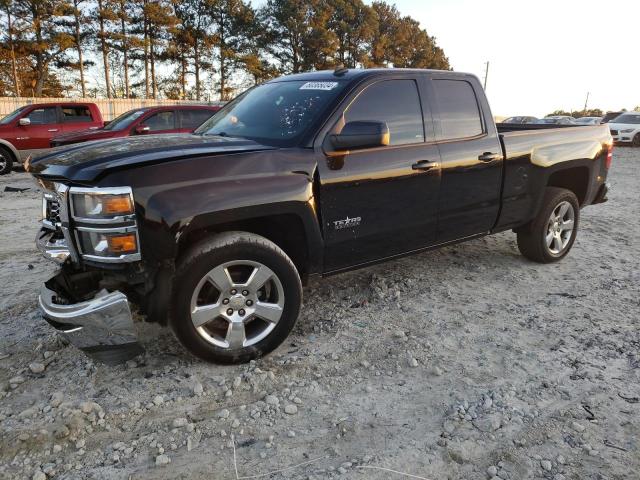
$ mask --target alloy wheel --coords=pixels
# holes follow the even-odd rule
[[[198,283],[192,295],[190,315],[192,323],[200,337],[209,343],[224,349],[239,349],[255,345],[271,333],[283,314],[285,297],[282,282],[270,268],[259,262],[248,260],[238,260],[225,263],[210,270]]]
[[[550,216],[547,227],[547,231],[545,237],[546,245],[550,253],[554,255],[559,255],[565,250],[571,239],[575,225],[575,213],[573,205],[567,201],[563,201],[555,207]]]

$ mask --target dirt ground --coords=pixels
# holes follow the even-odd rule
[[[513,234],[509,232],[318,281],[305,288],[304,310],[290,339],[270,356],[247,365],[225,367],[205,364],[188,355],[167,330],[140,322],[140,331],[147,353],[126,365],[110,367],[96,364],[60,339],[39,316],[36,303],[39,286],[55,269],[35,251],[34,240],[40,213],[40,197],[26,174],[14,172],[0,180],[0,479],[226,479],[249,478],[298,479],[344,478],[389,480],[406,478],[447,479],[640,479],[640,149],[617,148],[610,177],[610,202],[583,210],[578,240],[569,256],[557,265],[532,264],[519,255]],[[30,187],[25,193],[4,192],[5,186]]]

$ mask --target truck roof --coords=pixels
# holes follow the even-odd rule
[[[67,105],[86,106],[98,106],[92,102],[78,102],[71,99],[64,101],[59,101],[43,103],[35,103],[23,105],[26,107],[38,107],[36,108],[51,106]]]
[[[459,76],[462,78],[474,77],[474,74],[444,70],[422,69],[398,68],[378,68],[364,69],[352,68],[354,69],[330,70],[325,70],[293,74],[276,78],[267,83],[276,83],[276,82],[297,80],[304,81],[329,81],[339,79],[343,79],[352,80],[369,76],[392,75],[402,72],[417,73],[433,73],[440,74],[445,73],[449,75]]]

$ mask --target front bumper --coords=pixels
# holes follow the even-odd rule
[[[614,135],[612,133],[612,136],[614,143],[632,143],[634,137],[637,132],[628,133],[624,133],[618,132],[618,134]]]
[[[103,289],[96,294],[94,298],[79,303],[71,304],[62,296],[44,284],[39,297],[39,305],[45,320],[77,347],[84,351],[87,355],[100,362],[110,365],[122,363],[144,352],[138,341],[127,297],[119,291],[109,292]]]

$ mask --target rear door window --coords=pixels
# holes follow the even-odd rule
[[[212,116],[215,112],[210,110],[202,109],[183,109],[179,111],[180,122],[181,128],[186,129],[194,130],[201,125]]]
[[[43,125],[54,124],[58,123],[57,112],[57,107],[41,107],[33,110],[25,116],[30,120],[31,125]]]
[[[90,110],[87,106],[62,106],[63,119],[64,123],[72,123],[93,122]]]
[[[399,145],[419,143],[424,142],[424,129],[420,99],[416,82],[408,79],[381,81],[366,87],[356,98],[347,109],[344,114],[345,122],[360,121],[377,121],[386,123],[390,132],[390,145]]]
[[[143,121],[143,124],[149,127],[151,132],[156,131],[171,130],[175,129],[175,113],[172,109],[167,111],[162,111],[152,115]]]
[[[482,121],[477,99],[472,86],[469,82],[462,80],[434,79],[433,85],[436,102],[439,108],[440,130],[438,140],[444,140],[461,139],[481,135],[483,131]]]

